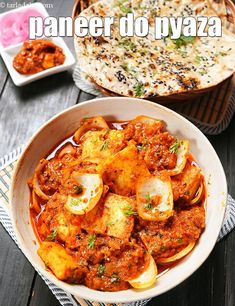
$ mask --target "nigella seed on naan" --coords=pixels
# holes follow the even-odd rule
[[[164,96],[203,89],[214,86],[231,76],[235,70],[235,35],[226,29],[226,8],[223,0],[217,3],[212,0],[187,0],[183,1],[173,0],[169,1],[161,0],[157,1],[147,0],[140,1],[136,0],[100,0],[79,14],[89,19],[94,16],[115,16],[115,22],[111,27],[112,36],[98,39],[75,38],[76,51],[78,55],[78,62],[82,71],[100,87],[120,95],[146,98],[156,96]],[[154,26],[152,22],[156,16],[190,16],[220,16],[223,21],[222,37],[186,37],[181,35],[179,39],[172,39],[168,37],[161,40],[154,40]],[[121,37],[119,33],[119,22],[117,17],[124,16],[131,11],[135,17],[144,16],[148,19],[150,26],[149,34],[145,37]]]

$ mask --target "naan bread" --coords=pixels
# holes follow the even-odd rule
[[[226,9],[223,1],[219,4],[209,0],[169,0],[142,0],[101,0],[83,11],[80,15],[89,19],[94,16],[115,16],[115,22],[112,28],[112,37],[96,37],[87,36],[83,38],[75,37],[75,44],[78,55],[78,62],[82,71],[98,85],[110,91],[120,95],[145,98],[157,96],[165,96],[185,92],[204,89],[216,85],[232,75],[235,69],[235,35],[225,28],[225,21],[223,28],[223,36],[218,38],[202,37],[197,37],[187,44],[179,44],[168,37],[163,40],[155,40],[154,35],[153,21],[155,16],[213,16],[218,15],[224,20]],[[119,33],[118,24],[118,17],[125,15],[131,10],[135,17],[144,16],[148,18],[150,26],[150,31],[147,37],[132,37],[122,38]]]

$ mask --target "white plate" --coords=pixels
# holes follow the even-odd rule
[[[50,40],[51,41],[58,46],[62,48],[65,55],[65,62],[61,65],[51,68],[35,74],[29,75],[24,75],[19,73],[14,69],[13,64],[13,59],[23,46],[23,42],[13,45],[7,47],[3,47],[0,43],[0,53],[3,59],[11,77],[13,81],[16,86],[22,86],[50,75],[65,71],[72,67],[75,63],[75,59],[73,55],[62,38],[60,37],[52,38],[48,38],[42,37],[42,39]],[[48,17],[49,15],[42,3],[37,3],[29,5],[13,10],[9,11],[0,15],[1,17],[10,13],[14,12],[18,12],[26,10],[29,8],[34,8],[41,13],[41,16]]]
[[[56,285],[68,292],[91,301],[98,301],[112,303],[123,303],[146,299],[159,295],[171,289],[183,281],[199,268],[206,259],[212,250],[216,242],[220,230],[224,215],[227,196],[227,187],[225,175],[219,159],[213,148],[205,136],[190,122],[178,114],[162,106],[145,100],[135,99],[133,98],[111,97],[98,99],[81,103],[66,110],[54,117],[41,127],[37,133],[32,137],[21,156],[16,167],[12,183],[11,194],[12,221],[19,245],[28,259],[38,271]],[[132,289],[116,292],[104,292],[93,290],[81,285],[72,285],[58,280],[55,276],[45,269],[45,265],[37,254],[38,245],[33,242],[36,240],[34,232],[30,223],[29,208],[29,189],[26,181],[31,177],[40,159],[46,156],[56,145],[69,136],[78,128],[80,119],[89,116],[102,115],[109,120],[124,120],[131,119],[141,114],[164,120],[169,131],[181,139],[189,139],[190,143],[190,150],[204,173],[208,191],[206,219],[206,227],[197,244],[193,251],[185,258],[173,268],[159,278],[155,285],[145,290],[138,290]]]

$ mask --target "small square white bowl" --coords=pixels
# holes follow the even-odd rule
[[[54,68],[47,69],[38,73],[30,75],[24,75],[19,73],[14,69],[13,64],[14,57],[15,57],[22,47],[24,42],[19,43],[5,48],[0,44],[0,53],[3,59],[11,77],[13,81],[16,86],[22,86],[50,75],[65,71],[72,67],[75,63],[75,59],[73,55],[64,41],[61,37],[57,37],[49,38],[42,37],[39,39],[44,39],[52,42],[63,50],[65,57],[65,62],[61,65],[53,67]],[[48,17],[49,15],[46,10],[42,3],[37,3],[29,5],[1,14],[0,16],[5,15],[11,12],[22,11],[29,8],[34,8],[38,10],[44,17]]]

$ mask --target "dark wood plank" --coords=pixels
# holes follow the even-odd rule
[[[33,268],[1,225],[0,226],[0,268],[1,266],[0,275],[0,305],[4,305],[8,306],[15,305],[27,305],[35,273]],[[0,109],[1,107],[1,115],[0,124],[1,132],[6,131],[6,123],[7,119],[12,122],[14,121],[12,107],[8,108],[6,104],[6,99],[1,98]],[[9,82],[12,82],[9,79],[8,73],[1,58],[0,60],[0,95],[5,96],[6,91],[5,90]],[[5,142],[1,140],[0,154],[1,156],[7,153],[9,145],[9,139],[5,138]],[[2,7],[0,13],[9,10],[9,5],[16,4],[15,0],[4,1],[6,6],[3,10]],[[11,133],[13,134],[15,129],[15,134],[17,138],[17,132],[14,127],[14,125],[12,125]],[[17,2],[19,4],[24,2],[29,4],[30,0],[25,1],[21,0]],[[4,115],[7,110],[8,117]],[[13,97],[17,102],[17,96]],[[13,117],[9,120],[9,114]]]
[[[0,97],[3,90],[7,80],[8,76],[8,72],[3,61],[1,57],[0,58]],[[0,13],[0,14],[10,10],[12,9],[11,6],[15,4],[16,4],[16,1],[14,0],[11,0],[7,1],[2,1],[3,5],[3,7],[1,4]],[[17,2],[19,4],[20,4],[24,1],[22,0],[21,0]],[[30,1],[31,0],[26,0],[25,3],[29,3]]]
[[[235,267],[234,263],[235,245],[235,231],[231,232],[226,240],[226,247],[225,251],[226,261],[225,286],[225,306],[231,306],[235,305]],[[227,153],[228,169],[229,169],[227,174],[229,189],[230,194],[235,198],[235,166],[234,168],[235,162],[235,117],[230,125],[228,131],[229,138],[228,140],[229,146],[228,155]]]
[[[62,110],[76,103],[77,97],[79,91],[73,82],[71,72],[67,72],[49,77],[26,86],[22,88],[16,88],[10,79],[8,80],[1,98],[0,109],[0,129],[4,132],[1,138],[1,145],[0,149],[1,155],[7,154],[9,152],[20,145],[24,144],[35,131],[48,119]]]
[[[1,61],[0,66],[1,79],[0,84],[1,103],[0,101],[0,128],[1,132],[0,153],[0,157],[27,141],[32,134],[37,128],[52,116],[64,109],[76,103],[79,91],[74,84],[72,78],[72,70],[52,76],[20,88],[15,87],[10,78],[7,76],[5,68]],[[1,226],[0,231],[1,242],[0,255],[0,305],[9,306],[16,305],[25,306],[30,303],[32,292],[38,297],[37,299],[42,301],[45,306],[45,300],[39,298],[48,292],[47,300],[56,300],[45,284],[45,290],[37,287],[39,280],[36,276],[36,273],[24,256]],[[49,1],[54,6],[53,11],[56,16],[64,15],[68,15],[71,10],[73,2],[62,1]],[[73,45],[73,39],[67,39],[67,42],[71,49]],[[33,286],[39,289],[37,292],[33,291]],[[13,0],[6,3],[17,3]]]
[[[28,305],[31,306],[59,306],[60,304],[58,300],[56,298],[52,293],[48,286],[45,283],[39,275],[38,274],[35,280],[34,285],[32,292],[32,295],[30,301]]]
[[[3,61],[1,57],[0,60],[0,77],[1,75],[0,82],[0,95],[1,97],[1,93],[2,93],[7,80],[8,74],[7,70]]]
[[[1,96],[0,111],[0,129],[5,132],[2,137],[0,147],[0,154],[1,156],[9,152],[18,146],[25,143],[36,129],[42,125],[48,119],[60,111],[76,103],[79,92],[72,79],[72,69],[70,71],[58,74],[35,82],[23,87],[19,88],[14,85],[9,77],[5,83],[5,86]],[[51,0],[50,3],[54,9],[50,9],[54,16],[63,16],[70,15],[72,10],[73,1],[68,2],[60,0],[60,1]],[[66,41],[70,47],[73,51],[73,38],[67,38]]]
[[[9,306],[15,305],[26,306],[28,301],[31,288],[33,280],[35,273],[34,269],[31,265],[26,259],[14,242],[5,230],[1,224],[0,225],[0,285],[0,305]]]

